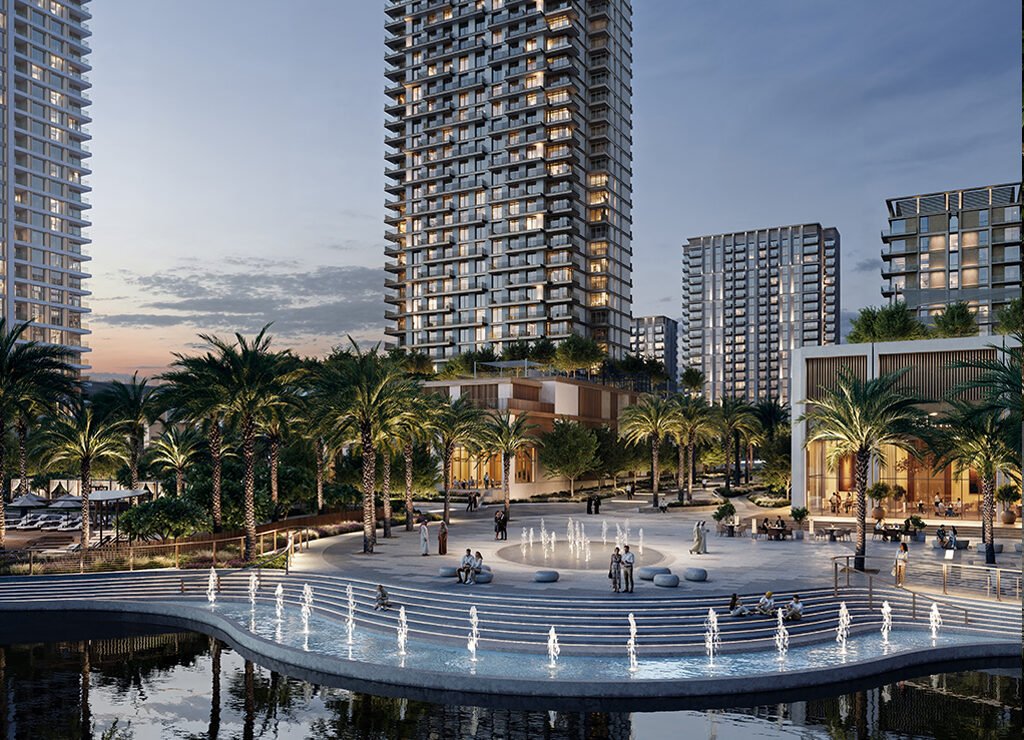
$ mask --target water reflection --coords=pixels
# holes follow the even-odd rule
[[[638,738],[707,738],[792,737],[871,738],[892,735],[969,738],[1018,738],[1022,730],[1020,672],[969,672],[928,676],[825,699],[727,710],[635,713],[522,711],[424,703],[322,687],[287,677],[253,664],[215,640],[193,633],[141,634],[108,639],[0,646],[0,737],[29,738],[254,738]]]

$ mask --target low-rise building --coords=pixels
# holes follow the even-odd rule
[[[538,436],[550,431],[556,419],[573,420],[592,428],[605,426],[616,428],[621,410],[634,402],[638,394],[623,389],[560,377],[487,377],[481,378],[429,381],[424,384],[425,390],[443,395],[451,399],[467,398],[480,409],[510,411],[514,416],[527,415],[535,428],[533,433]],[[513,498],[569,489],[568,479],[549,476],[540,463],[535,446],[530,446],[517,453],[512,465],[510,490]],[[456,451],[452,465],[452,481],[464,483],[467,488],[484,490],[490,487],[493,496],[500,495],[502,471],[500,456],[485,457],[474,455],[460,446]]]
[[[889,373],[906,370],[901,383],[905,391],[923,399],[934,399],[922,407],[929,414],[940,414],[947,405],[943,400],[956,388],[972,378],[973,370],[953,367],[958,362],[997,359],[996,345],[1016,346],[1013,337],[980,337],[852,344],[801,348],[793,354],[793,367],[792,506],[809,508],[811,515],[853,514],[844,507],[847,494],[855,501],[854,465],[852,457],[843,460],[832,470],[826,464],[828,443],[814,442],[804,448],[808,433],[807,422],[801,420],[807,406],[821,397],[822,389],[833,387],[841,370],[847,369],[863,380],[875,379]],[[936,497],[944,508],[948,505],[957,506],[959,516],[969,519],[979,519],[981,492],[976,471],[960,471],[950,466],[936,472],[926,454],[921,460],[891,446],[883,450],[884,464],[869,470],[868,486],[878,481],[901,486],[907,491],[903,501],[886,501],[887,515],[901,519],[909,514],[934,515]],[[830,504],[836,491],[844,503],[838,512],[833,511]],[[973,400],[980,400],[980,394],[975,393]]]

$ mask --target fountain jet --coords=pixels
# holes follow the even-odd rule
[[[477,662],[477,650],[479,642],[479,622],[477,609],[475,605],[469,609],[470,632],[468,637],[467,646],[470,653],[471,661]]]
[[[208,585],[206,593],[208,601],[211,606],[215,605],[216,599],[218,579],[215,568],[211,567],[208,581]]]
[[[249,600],[252,608],[254,608],[257,594],[259,587],[259,580],[256,574],[254,573],[250,575],[248,589]]]
[[[352,646],[353,642],[355,625],[355,603],[352,585],[347,583],[346,589],[347,607],[348,605],[346,622],[347,634],[347,643]]]
[[[275,604],[276,618],[278,622],[282,622],[283,616],[284,602],[283,587],[281,583],[278,583],[275,589]]]
[[[784,623],[784,613],[782,608],[777,609],[777,622],[776,631],[774,639],[778,655],[778,659],[781,661],[785,660],[786,655],[788,651],[789,639],[789,633]]]
[[[636,647],[637,626],[635,620],[634,615],[631,611],[628,615],[629,631],[630,635],[626,645],[629,662],[629,672],[635,672],[638,670],[638,663]]]
[[[309,619],[312,611],[313,601],[313,590],[308,584],[304,584],[302,594],[301,615],[303,628],[303,632],[309,634]]]
[[[845,602],[841,602],[839,612],[838,623],[836,631],[836,642],[839,644],[841,651],[845,654],[847,650],[847,644],[851,622],[851,618]]]
[[[715,654],[720,648],[721,641],[717,613],[710,607],[705,622],[705,649],[709,659],[709,663],[713,664]]]
[[[399,612],[397,631],[397,636],[398,652],[400,656],[405,656],[408,637],[408,625],[405,607],[401,605]]]
[[[548,644],[549,668],[556,668],[558,657],[560,653],[560,649],[556,632],[554,626],[550,627],[548,639]]]
[[[888,644],[889,640],[889,635],[892,629],[892,610],[887,600],[883,602],[881,609],[882,619],[882,623],[881,632],[884,644]]]
[[[937,603],[933,602],[929,614],[929,621],[931,632],[931,637],[933,641],[937,640],[939,631],[942,625],[942,621],[938,605]]]

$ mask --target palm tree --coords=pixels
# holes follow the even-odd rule
[[[857,496],[857,532],[855,568],[863,571],[866,546],[866,493],[870,468],[876,463],[880,466],[884,464],[883,449],[887,444],[917,457],[918,452],[915,446],[915,430],[923,428],[926,417],[917,406],[922,401],[901,391],[897,386],[905,371],[887,374],[871,380],[862,380],[846,367],[839,372],[835,388],[821,388],[819,399],[807,402],[807,410],[801,419],[807,422],[809,431],[805,446],[815,442],[827,443],[826,463],[833,470],[843,458],[853,455]]]
[[[130,484],[132,490],[139,490],[139,465],[143,455],[147,430],[160,414],[159,395],[153,387],[149,386],[149,379],[144,377],[140,379],[137,370],[129,381],[125,382],[114,380],[109,387],[97,395],[95,402],[96,408],[102,408],[115,419],[123,421],[129,441],[129,456],[128,461]]]
[[[7,431],[12,418],[17,425],[26,415],[27,408],[49,407],[71,397],[76,389],[72,375],[73,370],[66,360],[62,349],[32,341],[26,341],[22,338],[28,327],[28,322],[17,324],[8,332],[6,319],[0,318],[0,551],[5,547],[5,500],[7,493]],[[27,487],[27,425],[24,436],[19,433],[21,487]]]
[[[790,426],[790,410],[789,405],[772,396],[761,397],[751,408],[756,422],[754,431],[748,435],[747,460],[747,478],[748,482],[753,464],[753,452],[755,445],[762,453],[762,460],[767,453],[775,454],[779,445],[786,444],[791,435]]]
[[[175,474],[176,494],[179,498],[184,494],[186,470],[199,454],[200,438],[198,433],[193,427],[174,425],[167,429],[162,436],[155,440],[150,446],[147,452],[150,462],[165,470],[173,470]]]
[[[692,396],[680,394],[672,398],[678,409],[679,419],[678,426],[673,435],[679,450],[679,461],[677,475],[677,482],[679,490],[679,501],[692,501],[692,492],[694,461],[696,446],[714,439],[715,425],[711,410],[706,401],[702,395]]]
[[[945,306],[942,312],[933,317],[934,327],[934,335],[941,338],[958,338],[978,335],[979,331],[976,319],[977,313],[971,309],[968,303],[964,301],[959,301]]]
[[[244,467],[243,481],[245,536],[244,559],[250,563],[256,558],[255,477],[256,440],[259,422],[274,410],[289,404],[291,386],[301,377],[302,372],[288,351],[276,352],[270,349],[272,339],[267,333],[269,323],[251,340],[236,332],[233,343],[208,334],[198,335],[211,349],[206,353],[218,367],[226,403],[224,408],[226,421],[235,423],[239,429]]]
[[[38,454],[48,465],[67,464],[77,467],[81,486],[82,520],[81,549],[85,551],[88,546],[90,536],[89,525],[90,511],[89,496],[91,492],[93,467],[108,462],[127,462],[128,454],[125,448],[125,436],[126,426],[124,422],[97,418],[90,406],[77,402],[65,412],[48,419],[38,444]]]
[[[982,491],[982,539],[986,547],[986,564],[995,565],[994,533],[995,491],[997,478],[1000,473],[1014,475],[1019,478],[1021,467],[1016,440],[1010,440],[1010,432],[1016,428],[1005,423],[999,410],[982,408],[960,401],[953,401],[951,409],[936,421],[924,435],[934,456],[934,470],[938,472],[953,464],[960,476],[973,469],[979,475]]]
[[[485,448],[501,454],[502,470],[502,482],[505,522],[510,521],[510,485],[511,463],[518,451],[536,443],[537,439],[532,433],[536,426],[528,422],[528,414],[514,415],[507,411],[491,411],[485,420],[482,441]]]
[[[461,446],[468,448],[476,444],[483,432],[482,412],[465,397],[454,400],[449,400],[441,404],[438,410],[433,429],[434,445],[441,457],[444,494],[444,505],[443,518],[446,523],[450,523],[450,494],[452,461],[456,447]]]
[[[165,409],[170,409],[171,421],[200,425],[206,436],[206,447],[211,461],[211,516],[215,533],[222,530],[222,473],[225,454],[224,435],[225,416],[229,406],[229,399],[227,371],[213,354],[209,353],[197,356],[187,356],[176,354],[172,369],[159,377],[166,382],[158,389]]]
[[[623,409],[619,419],[619,435],[631,444],[649,443],[651,448],[653,507],[659,507],[659,452],[661,443],[665,438],[676,434],[681,420],[678,405],[668,400],[652,395],[646,395],[641,397],[637,403]]]
[[[735,458],[736,483],[739,484],[739,452],[740,440],[742,436],[749,435],[756,431],[757,422],[751,407],[744,399],[737,397],[723,397],[714,408],[714,414],[725,459],[725,487],[727,491],[731,490],[730,447],[732,447]]]
[[[310,389],[310,397],[322,424],[336,434],[357,442],[361,448],[363,489],[363,553],[373,553],[376,536],[375,523],[376,442],[384,429],[391,428],[405,412],[404,399],[414,391],[415,383],[407,377],[399,363],[380,354],[379,345],[364,353],[350,337],[353,350],[335,353],[319,366]]]
[[[694,397],[703,395],[706,379],[705,373],[696,367],[688,367],[680,374],[680,381],[682,386],[687,394]]]

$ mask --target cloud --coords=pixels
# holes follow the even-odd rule
[[[870,258],[862,259],[853,264],[852,268],[854,272],[879,272],[882,266],[882,262],[880,258]]]
[[[138,288],[144,297],[130,311],[95,316],[92,323],[113,327],[182,327],[211,332],[237,331],[251,333],[272,322],[274,334],[283,340],[327,340],[336,342],[349,333],[364,335],[379,334],[383,324],[383,272],[380,268],[323,265],[302,270],[295,262],[283,260],[242,260],[233,258],[220,261],[221,271],[212,271],[206,266],[181,265],[159,273],[125,276],[126,282]]]

